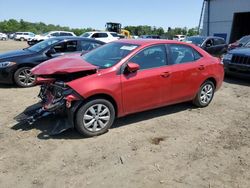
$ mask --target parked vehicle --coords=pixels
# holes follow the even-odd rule
[[[121,23],[107,22],[105,26],[106,27],[106,31],[113,32],[117,33],[120,38],[129,38],[127,39],[131,38],[131,36],[130,31],[123,29],[122,30],[122,26]]]
[[[0,40],[7,40],[8,38],[8,36],[6,34],[2,33],[0,33]]]
[[[16,32],[14,36],[14,40],[26,41],[36,36],[35,35],[35,34],[31,32]]]
[[[237,75],[250,78],[250,41],[244,45],[244,47],[234,49],[230,51],[226,54],[224,55],[222,60],[224,64],[225,69],[225,73],[229,75]]]
[[[180,41],[184,41],[186,37],[185,35],[175,35],[173,38],[173,40]]]
[[[28,45],[33,45],[37,43],[50,38],[66,36],[76,36],[73,32],[63,31],[50,31],[52,32],[48,32],[41,35],[36,35],[33,39],[32,37],[29,41],[28,39]]]
[[[140,37],[140,38],[145,39],[160,39],[160,36],[156,35],[143,35],[141,36]]]
[[[91,32],[87,32],[82,34],[81,37],[92,38],[106,43],[114,41],[119,39],[120,38],[118,34],[114,32],[107,32],[97,31],[93,31]]]
[[[243,36],[242,38],[237,41],[233,43],[229,44],[228,50],[230,50],[240,47],[244,47],[244,45],[246,45],[250,40],[250,35],[246,35],[248,36]]]
[[[12,32],[7,34],[9,39],[14,39],[15,33]]]
[[[207,37],[203,36],[193,36],[191,37],[187,37],[185,41],[189,43],[192,43],[202,48],[206,51],[212,55],[216,56],[220,56],[225,53],[227,52],[227,48],[228,46],[223,38],[219,37],[211,36]]]
[[[83,51],[84,53],[89,51],[104,44],[104,43],[99,41],[77,37],[59,37],[46,40],[30,47],[22,50],[13,51],[2,54],[0,54],[0,83],[6,83],[10,84],[15,83],[21,87],[29,87],[34,85],[35,80],[35,76],[31,74],[30,69],[44,61],[70,53],[78,53]]]
[[[195,45],[175,41],[161,40],[143,40],[120,40],[107,44],[88,53],[82,56],[70,56],[63,58],[54,59],[43,63],[32,69],[32,73],[37,76],[37,82],[41,84],[41,91],[39,95],[43,101],[40,108],[27,119],[31,124],[38,118],[50,114],[54,114],[60,109],[64,109],[67,113],[71,127],[75,127],[80,133],[86,136],[95,136],[106,132],[112,125],[116,117],[121,117],[130,114],[180,102],[191,101],[199,107],[207,107],[212,100],[215,91],[220,88],[224,75],[224,70],[219,58],[213,57]]]

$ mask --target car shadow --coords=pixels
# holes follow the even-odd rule
[[[16,85],[12,84],[0,84],[0,89],[5,89],[18,88]]]
[[[233,84],[245,86],[250,86],[250,78],[248,78],[240,76],[226,75],[224,79],[224,82],[231,84]]]
[[[12,127],[11,129],[16,130],[28,131],[34,129],[40,130],[42,132],[37,135],[38,140],[39,139],[45,140],[50,139],[86,139],[86,137],[84,137],[77,132],[77,131],[73,129],[69,129],[57,135],[50,135],[51,131],[52,131],[54,126],[58,120],[53,116],[50,116],[37,120],[34,124],[30,125],[26,122],[19,121],[20,117],[23,113],[15,117],[14,119],[19,122]],[[124,126],[128,126],[132,124],[151,119],[176,113],[187,110],[191,110],[196,108],[190,103],[181,103],[179,104],[173,105],[143,112],[138,113],[130,115],[117,119],[111,129],[119,128]],[[31,108],[33,107],[29,107],[27,108]]]

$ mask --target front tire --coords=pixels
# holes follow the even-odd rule
[[[211,102],[213,98],[215,90],[215,86],[213,82],[208,80],[204,82],[201,86],[194,100],[193,101],[194,105],[196,105],[198,107],[204,107],[208,106]]]
[[[100,135],[108,131],[108,130],[112,125],[114,121],[115,117],[115,111],[114,107],[112,103],[105,99],[94,99],[85,103],[78,111],[76,115],[76,124],[75,126],[78,132],[85,136],[90,137]]]
[[[19,68],[15,73],[14,76],[14,80],[16,84],[20,87],[31,87],[35,85],[36,78],[35,76],[31,74],[31,67],[23,67]]]

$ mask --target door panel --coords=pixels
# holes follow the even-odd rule
[[[171,88],[172,86],[171,93],[171,99],[172,103],[189,100],[193,99],[199,87],[200,81],[202,79],[204,72],[205,68],[204,64],[202,60],[197,60],[199,61],[182,64],[174,65],[171,66]]]
[[[169,50],[172,61],[171,70],[171,78],[170,76],[171,84],[171,92],[170,96],[171,103],[175,103],[189,100],[193,99],[197,92],[199,87],[200,81],[204,76],[206,65],[204,59],[192,48],[188,46],[184,45],[169,45]]]
[[[157,69],[152,69],[140,71],[136,72],[137,73],[123,74],[121,77],[122,88],[123,94],[123,101],[124,109],[125,113],[131,113],[153,108],[160,106],[161,106],[162,100],[162,95],[163,89],[162,91],[163,86],[168,87],[168,82],[170,81],[162,77],[161,74],[163,73],[162,68],[155,68]]]
[[[165,45],[156,45],[147,48],[138,53],[132,58],[128,61],[131,62],[136,63],[140,66],[140,70],[134,73],[121,74],[121,78],[123,97],[123,101],[124,109],[125,113],[131,113],[141,111],[158,107],[163,105],[162,101],[163,91],[163,87],[166,95],[170,92],[165,88],[170,88],[169,73],[169,68],[167,65],[166,50]]]

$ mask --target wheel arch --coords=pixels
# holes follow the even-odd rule
[[[74,128],[75,127],[76,119],[76,114],[81,107],[87,102],[95,99],[105,99],[112,103],[113,107],[114,105],[115,113],[115,117],[119,116],[118,115],[118,107],[117,103],[113,97],[107,94],[101,93],[97,93],[99,94],[95,94],[83,99],[82,101],[78,101],[74,104],[73,108],[69,111],[68,110],[68,115],[70,120],[69,120],[71,124],[72,124]]]
[[[118,112],[118,105],[114,98],[110,95],[103,93],[97,93],[99,94],[95,94],[88,97],[84,99],[86,102],[94,99],[105,99],[112,103],[113,107],[114,106],[115,111],[115,115],[117,118]]]
[[[212,77],[208,77],[201,85],[207,81],[211,81],[214,85],[215,89],[217,88],[217,82],[215,78],[211,76]]]
[[[31,67],[32,68],[36,66],[37,65],[35,65],[31,63],[21,63],[23,64],[18,64],[15,71],[14,72],[12,76],[13,83],[14,81],[14,76],[17,70],[24,67]]]

